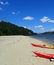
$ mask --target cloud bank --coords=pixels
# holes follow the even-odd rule
[[[53,20],[46,16],[45,16],[39,20],[42,22],[47,22],[54,23],[54,20]]]
[[[44,30],[44,27],[41,25],[37,25],[39,26],[34,26],[34,27],[39,29]]]

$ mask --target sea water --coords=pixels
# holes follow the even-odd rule
[[[31,37],[38,39],[47,43],[52,44],[54,45],[54,34],[40,34],[36,35],[32,35]]]

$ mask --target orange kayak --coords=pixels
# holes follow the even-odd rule
[[[32,46],[37,47],[43,48],[54,49],[54,46],[52,45],[45,45],[35,44],[31,43]]]

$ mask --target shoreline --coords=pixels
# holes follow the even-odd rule
[[[0,39],[0,65],[37,65],[35,64],[40,65],[53,65],[54,62],[51,62],[47,59],[37,57],[37,58],[32,56],[35,55],[31,52],[34,51],[39,51],[45,53],[49,53],[50,54],[54,52],[54,49],[50,49],[40,48],[36,47],[38,48],[32,46],[31,43],[43,44],[47,44],[46,43],[37,39],[29,37],[30,36],[24,36],[21,35],[17,36],[1,36]]]
[[[39,35],[31,36],[31,37],[44,42],[47,44],[52,45],[54,45],[54,35],[50,35],[46,34],[47,35]]]

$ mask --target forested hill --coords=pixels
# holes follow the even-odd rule
[[[31,35],[35,33],[31,30],[27,29],[23,27],[20,27],[16,25],[9,22],[0,21],[0,35]]]
[[[54,31],[49,31],[51,32],[45,32],[41,34],[54,34]]]

